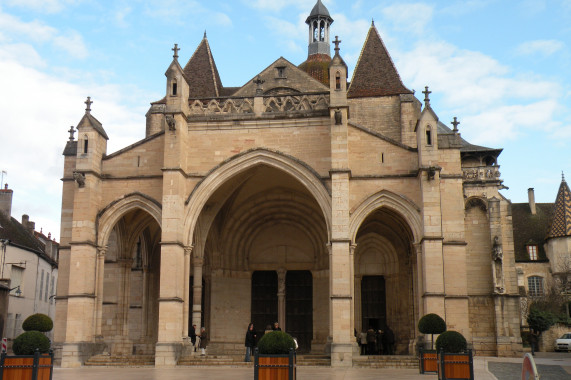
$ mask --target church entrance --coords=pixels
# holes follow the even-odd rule
[[[298,352],[309,352],[311,348],[311,343],[313,336],[313,283],[311,271],[296,270],[287,272],[285,278],[285,320],[281,321],[281,328],[296,339],[299,347]],[[275,322],[280,320],[278,312],[280,299],[279,294],[278,275],[276,271],[255,271],[252,276],[251,313],[251,318],[257,331],[261,333]]]
[[[386,304],[385,281],[383,276],[363,276],[361,283],[361,299],[362,321],[362,326],[365,328],[373,328],[374,330],[383,329],[386,324]]]
[[[312,276],[310,271],[288,271],[286,275],[286,329],[289,334],[296,338],[299,346],[298,351],[302,353],[311,351],[311,342],[313,335],[313,293]]]

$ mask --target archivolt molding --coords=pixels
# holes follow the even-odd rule
[[[97,244],[101,246],[105,245],[111,232],[116,224],[124,215],[133,210],[138,209],[145,211],[161,226],[162,216],[162,212],[160,203],[148,196],[141,193],[132,193],[124,196],[120,199],[113,201],[100,212],[97,218]]]
[[[467,210],[473,207],[478,207],[482,209],[482,211],[487,212],[488,208],[488,202],[484,199],[480,197],[474,196],[468,198],[465,202],[465,210]]]
[[[186,245],[191,244],[197,220],[205,204],[218,188],[231,178],[257,165],[265,165],[282,171],[290,175],[301,183],[310,193],[314,197],[322,212],[327,226],[327,230],[330,231],[331,221],[331,198],[327,190],[316,173],[306,164],[298,160],[280,153],[264,149],[256,149],[236,156],[213,170],[202,180],[192,192],[189,198],[184,222],[185,240]]]
[[[383,208],[389,208],[402,216],[407,223],[413,234],[414,243],[419,242],[423,235],[422,223],[420,210],[413,202],[402,196],[400,196],[387,190],[382,190],[363,201],[352,213],[350,219],[349,230],[352,241],[355,242],[357,232],[365,219],[372,213],[378,209]]]

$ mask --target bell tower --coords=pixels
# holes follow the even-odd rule
[[[330,26],[334,21],[331,17],[326,7],[322,4],[321,0],[318,0],[305,22],[309,25],[309,35],[308,56],[316,54],[324,54],[330,57],[330,45],[329,40]]]

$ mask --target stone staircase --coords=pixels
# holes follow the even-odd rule
[[[376,355],[372,356],[353,356],[353,367],[378,368],[400,368],[419,369],[419,361],[416,356],[394,355]]]
[[[87,360],[84,364],[84,366],[94,366],[117,367],[131,367],[154,366],[155,362],[155,358],[154,355],[117,355],[102,354],[93,356]]]
[[[297,355],[296,362],[296,366],[331,366],[331,360],[330,356],[326,355],[310,354],[306,354],[302,355]]]

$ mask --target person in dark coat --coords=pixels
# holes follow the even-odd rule
[[[189,335],[194,352],[196,352],[196,346],[195,348],[196,340],[196,325],[192,325],[192,326],[189,330],[188,336]]]
[[[395,338],[394,333],[390,328],[389,326],[386,326],[383,335],[383,343],[384,353],[387,355],[394,355],[394,350]]]
[[[376,334],[375,330],[371,327],[367,330],[367,355],[374,355],[376,344]]]
[[[279,328],[279,324],[276,320],[276,323],[275,321],[272,327],[272,331],[282,331],[280,327]]]
[[[246,349],[245,362],[250,362],[251,360],[251,355],[253,350],[256,345],[256,339],[257,337],[256,332],[254,328],[254,324],[250,323],[247,330],[245,338],[245,345]]]
[[[207,337],[207,333],[205,329],[205,327],[201,327],[200,340],[201,356],[205,356],[205,350],[207,346],[207,342],[208,338]]]
[[[532,357],[533,356],[535,355],[535,351],[537,350],[538,340],[539,333],[532,329],[530,329],[529,339]]]

